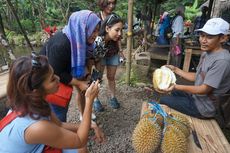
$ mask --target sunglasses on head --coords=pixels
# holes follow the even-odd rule
[[[41,63],[39,61],[39,57],[37,53],[36,52],[32,52],[31,54],[32,60],[31,58],[32,68],[37,67],[35,68],[40,67],[41,67]]]
[[[39,60],[39,56],[36,52],[32,52],[31,55],[31,63],[32,67],[31,71],[29,75],[29,86],[31,90],[36,89],[37,88],[37,84],[32,84],[32,76],[35,71],[40,68],[41,68],[41,64]]]
[[[106,25],[108,25],[112,22],[110,21],[113,21],[113,19],[119,19],[120,17],[119,16],[115,14],[111,14],[106,23]]]

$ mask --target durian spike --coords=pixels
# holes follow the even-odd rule
[[[186,153],[188,149],[188,140],[185,136],[178,128],[168,124],[167,123],[164,129],[163,135],[163,139],[161,145],[161,147],[162,153]]]
[[[144,118],[140,120],[133,132],[132,139],[132,143],[134,148],[137,153],[151,153],[157,151],[155,150],[159,147],[161,140],[161,130],[159,126],[155,123],[146,118]]]
[[[169,125],[173,126],[177,128],[187,137],[190,135],[190,128],[189,128],[184,124],[177,119],[173,117],[169,116],[165,118],[165,122]]]
[[[180,113],[172,112],[171,111],[169,115],[172,116],[185,125],[190,129],[191,129],[191,118],[190,120],[184,115]]]

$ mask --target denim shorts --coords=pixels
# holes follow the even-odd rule
[[[120,56],[118,54],[114,54],[116,55],[109,57],[105,57],[101,60],[101,64],[103,65],[110,66],[118,66],[120,64],[119,60]]]

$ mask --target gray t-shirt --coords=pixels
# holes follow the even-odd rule
[[[215,97],[216,96],[226,93],[230,88],[230,54],[228,50],[224,50],[220,52],[210,53],[206,52],[202,54],[200,60],[199,64],[197,68],[195,83],[195,87],[200,85],[205,84],[212,87],[213,89],[212,93]],[[198,109],[201,114],[202,115],[206,117],[212,117],[214,116],[216,111],[212,101],[209,96],[206,95],[202,95],[194,94],[193,97],[195,99],[195,103]]]

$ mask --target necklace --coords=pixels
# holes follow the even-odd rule
[[[108,15],[104,15],[106,14],[102,11],[101,12],[101,17],[103,21],[107,16]]]

